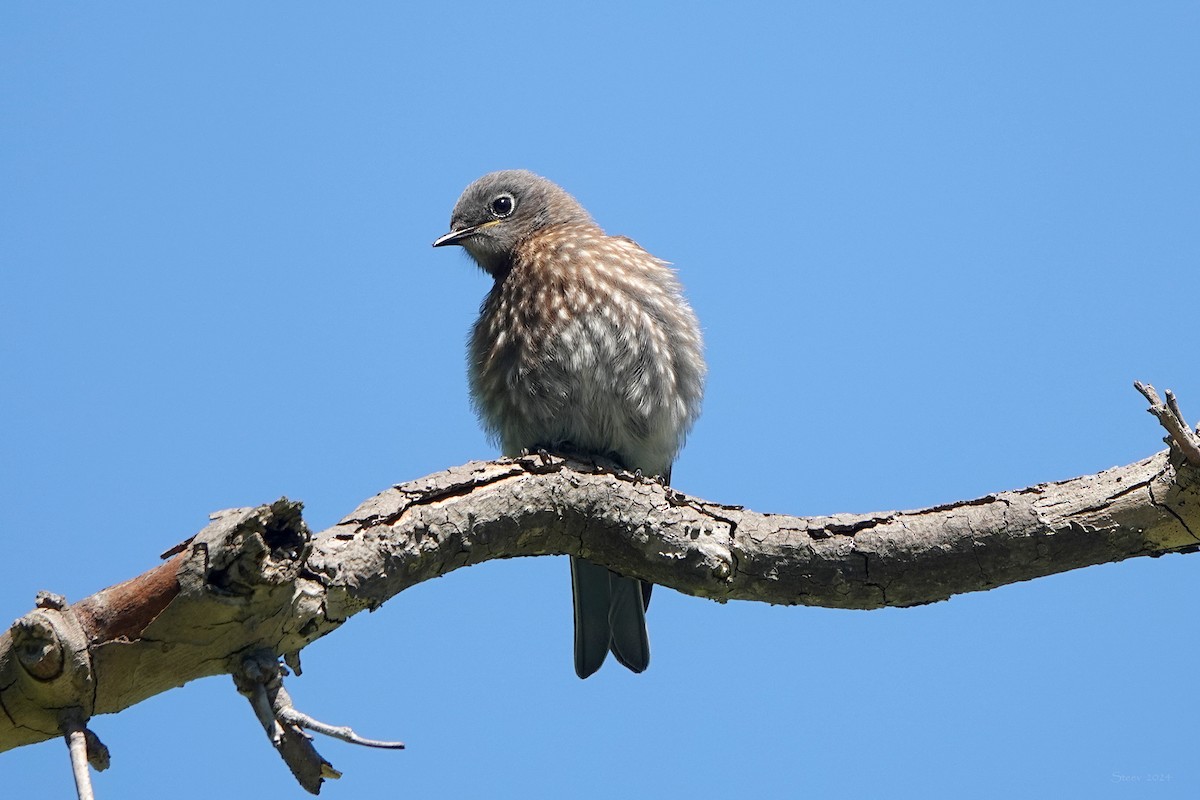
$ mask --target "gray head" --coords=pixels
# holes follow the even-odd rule
[[[465,189],[452,212],[449,232],[436,240],[432,246],[462,245],[483,270],[495,275],[503,273],[510,263],[515,248],[529,237],[550,226],[568,223],[591,223],[590,216],[571,195],[550,181],[526,170],[506,170],[486,174]]]

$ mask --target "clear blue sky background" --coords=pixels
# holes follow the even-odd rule
[[[796,514],[912,508],[1098,471],[1161,450],[1160,431],[1129,384],[1137,378],[1177,390],[1192,419],[1200,417],[1196,313],[1200,292],[1200,6],[1194,3],[622,3],[5,3],[0,10],[0,467],[0,615],[21,616],[41,588],[77,599],[154,566],[159,552],[201,528],[211,510],[299,497],[320,529],[386,486],[494,453],[466,400],[463,343],[488,281],[461,253],[430,250],[463,186],[493,168],[528,167],[567,186],[606,228],[677,264],[706,331],[711,372],[704,414],[675,470],[677,487],[708,498]],[[1098,567],[915,609],[859,612],[714,603],[660,590],[650,611],[654,664],[640,677],[611,666],[584,683],[572,675],[567,564],[562,557],[491,563],[416,587],[309,648],[291,690],[303,709],[371,736],[406,739],[401,755],[319,743],[345,777],[325,787],[327,797],[1197,797],[1197,556]],[[228,678],[209,678],[93,722],[115,761],[95,782],[101,798],[301,796]],[[6,797],[70,795],[66,748],[51,742],[0,755],[0,792]]]

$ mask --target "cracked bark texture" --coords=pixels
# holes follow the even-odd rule
[[[147,573],[70,605],[47,600],[0,637],[0,751],[60,735],[59,713],[76,706],[86,717],[113,712],[199,677],[235,672],[245,655],[265,648],[298,667],[298,651],[359,611],[377,607],[406,588],[461,567],[497,558],[559,554],[579,555],[631,575],[701,597],[859,609],[915,605],[1090,565],[1199,549],[1200,471],[1165,452],[1093,475],[921,510],[808,517],[760,513],[685,496],[654,481],[571,459],[534,457],[468,464],[392,488],[368,500],[337,525],[313,537],[301,519],[299,504],[282,499],[268,506],[219,512],[203,531],[173,550],[169,560]]]

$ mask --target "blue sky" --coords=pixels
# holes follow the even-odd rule
[[[706,331],[710,376],[704,414],[675,469],[676,487],[707,498],[795,514],[911,508],[1098,471],[1160,450],[1161,433],[1130,384],[1136,378],[1175,389],[1193,420],[1200,416],[1195,326],[1200,207],[1200,7],[1192,3],[909,3],[567,4],[71,3],[6,3],[0,10],[0,468],[0,615],[21,616],[40,588],[79,598],[152,567],[159,552],[198,530],[215,509],[298,497],[319,529],[387,486],[496,452],[477,427],[465,393],[464,341],[488,281],[461,253],[431,250],[462,187],[493,168],[528,167],[565,185],[610,232],[628,235],[677,266]],[[371,736],[408,741],[402,755],[319,743],[345,777],[322,794],[337,797],[832,797],[1196,797],[1195,590],[1199,559],[1177,556],[1097,567],[916,609],[857,612],[712,603],[660,589],[650,613],[653,666],[639,677],[610,666],[583,683],[571,671],[567,562],[560,557],[489,563],[416,587],[309,648],[291,692],[303,709]],[[100,798],[210,797],[215,784],[237,795],[301,796],[228,679],[213,677],[93,722],[115,759],[95,781]],[[0,755],[0,785],[13,797],[71,792],[65,747],[53,741]]]

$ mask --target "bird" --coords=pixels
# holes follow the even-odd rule
[[[608,458],[624,469],[670,481],[672,465],[700,412],[707,370],[700,327],[674,269],[627,237],[607,235],[577,200],[552,181],[523,169],[488,173],[467,186],[452,210],[449,232],[433,241],[434,248],[458,244],[493,281],[468,340],[468,376],[471,398],[484,428],[498,443],[505,457],[537,452],[580,453]],[[650,653],[645,617],[653,586],[573,555],[570,560],[574,616],[574,667],[580,679],[597,672],[610,650],[619,663],[638,674],[648,668]]]

